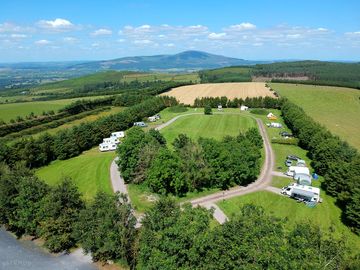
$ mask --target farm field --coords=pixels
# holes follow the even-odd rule
[[[91,122],[96,120],[102,117],[107,116],[113,114],[115,114],[124,110],[124,107],[113,107],[109,110],[103,111],[97,114],[91,115],[86,116],[80,119],[75,120],[64,124],[55,128],[49,129],[46,130],[35,134],[33,137],[37,137],[45,133],[54,134],[61,130],[73,127],[82,123]]]
[[[36,175],[50,185],[54,185],[60,182],[63,177],[71,177],[78,187],[80,192],[82,193],[85,200],[89,200],[95,195],[97,191],[103,191],[112,194],[112,189],[110,181],[110,165],[115,156],[115,152],[99,152],[98,148],[96,147],[83,153],[79,156],[66,160],[56,160],[49,165],[41,168],[36,171]]]
[[[217,204],[224,212],[229,217],[230,217],[240,211],[240,208],[245,204],[252,203],[263,207],[267,213],[270,213],[279,218],[287,218],[286,227],[291,228],[295,223],[302,222],[308,222],[317,224],[322,228],[327,230],[330,226],[334,231],[334,236],[339,237],[345,237],[349,247],[355,252],[360,249],[360,237],[352,233],[341,221],[341,210],[335,205],[334,198],[331,197],[322,192],[323,202],[314,208],[309,208],[304,205],[286,197],[275,194],[265,191],[261,191],[219,202]]]
[[[66,99],[46,101],[42,101],[26,102],[20,103],[0,104],[0,119],[8,123],[10,119],[14,119],[18,116],[24,117],[28,115],[32,112],[36,115],[41,115],[43,111],[55,110],[53,111],[56,112],[60,109],[73,102],[77,100],[86,99],[94,99],[104,97],[102,96],[94,96],[94,97]]]
[[[161,94],[162,95],[174,96],[176,98],[182,103],[190,105],[193,105],[195,99],[203,97],[216,97],[225,96],[229,99],[240,98],[252,97],[267,96],[274,97],[273,93],[269,89],[265,87],[265,83],[257,82],[244,82],[240,83],[224,83],[202,84],[184,86],[178,87],[173,89],[168,92]]]
[[[231,136],[237,136],[241,131],[245,131],[252,127],[257,127],[254,119],[238,114],[222,114],[206,115],[200,114],[198,115],[191,115],[180,118],[170,125],[166,127],[160,131],[164,136],[168,143],[172,143],[179,134],[183,133],[195,140],[201,137],[218,139],[219,140],[228,135]]]
[[[360,150],[360,91],[354,89],[338,87],[319,86],[272,83],[271,87],[277,91],[282,96],[286,97],[291,101],[303,108],[306,113],[316,121],[324,125],[332,132],[348,142],[351,145]]]

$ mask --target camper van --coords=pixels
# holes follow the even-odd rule
[[[134,122],[133,126],[134,125],[135,126],[144,127],[148,126],[143,122]]]
[[[307,202],[319,202],[320,200],[320,189],[315,187],[301,185],[299,184],[291,184],[291,185],[283,187],[281,191],[281,193],[290,197]]]

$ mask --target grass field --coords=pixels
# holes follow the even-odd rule
[[[58,100],[44,101],[26,102],[20,103],[0,104],[0,118],[7,123],[10,119],[14,119],[18,116],[24,117],[28,115],[32,112],[36,115],[41,115],[43,111],[55,110],[53,112],[57,112],[58,110],[77,100],[85,99],[83,98],[74,98],[72,99],[64,99]],[[84,98],[87,99],[94,99],[104,97],[102,96],[93,96],[95,97]]]
[[[313,224],[317,224],[322,228],[327,230],[330,226],[334,231],[334,236],[339,237],[345,237],[347,243],[354,251],[358,251],[360,248],[360,237],[352,233],[341,221],[341,210],[334,204],[334,198],[331,197],[322,192],[323,202],[314,208],[309,208],[305,205],[283,196],[264,191],[262,191],[219,202],[217,205],[230,217],[238,212],[243,205],[247,203],[252,203],[264,207],[265,211],[281,218],[288,218],[286,225],[289,229],[297,222],[304,222],[308,221]]]
[[[306,113],[316,121],[326,126],[330,131],[339,136],[353,146],[360,150],[360,91],[354,89],[338,87],[286,84],[272,83],[271,87],[275,89],[280,95],[286,97],[291,101],[297,104],[304,109]]]
[[[226,83],[204,84],[190,85],[178,87],[173,89],[167,92],[160,95],[166,95],[173,96],[178,99],[181,103],[193,105],[195,99],[199,97],[218,97],[225,96],[230,99],[251,97],[268,96],[274,97],[273,93],[269,89],[265,87],[265,83],[253,82],[246,82],[242,83]]]
[[[181,74],[150,73],[137,72],[120,71],[106,71],[71,79],[58,82],[51,83],[38,86],[31,89],[31,94],[47,93],[51,92],[64,93],[76,88],[80,88],[88,84],[94,84],[104,82],[130,82],[136,80],[143,82],[148,81],[153,81],[157,80],[170,81],[170,80],[177,81],[190,81],[197,82],[199,81],[199,77],[197,73]]]
[[[108,152],[104,153],[100,152],[97,147],[83,153],[79,156],[66,160],[56,160],[49,165],[41,168],[36,171],[36,175],[47,183],[51,185],[57,184],[62,178],[67,176],[71,177],[78,187],[84,198],[88,200],[94,196],[96,192],[101,190],[110,194],[113,192],[110,181],[110,165],[115,156],[115,152]]]
[[[33,137],[37,137],[45,133],[54,134],[61,130],[73,127],[82,123],[91,122],[103,117],[113,114],[115,114],[124,110],[124,107],[113,107],[109,110],[103,111],[97,114],[87,116],[64,124],[55,128],[49,129],[46,130],[35,134],[36,135],[32,135]]]
[[[255,121],[251,118],[245,116],[233,114],[222,114],[206,115],[200,114],[202,115],[195,115],[185,116],[177,120],[169,126],[161,130],[168,143],[172,143],[177,136],[181,133],[183,133],[195,140],[201,137],[220,139],[227,135],[232,136],[237,136],[240,132],[245,131],[251,127],[256,127]]]

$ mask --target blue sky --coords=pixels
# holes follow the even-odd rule
[[[0,62],[39,61],[84,60],[109,59],[134,55],[171,54],[186,50],[199,50],[246,59],[308,59],[331,60],[360,60],[360,1],[317,0],[287,1],[225,1],[169,1],[150,0],[146,1],[66,0],[57,1],[31,0],[1,0],[0,5]]]

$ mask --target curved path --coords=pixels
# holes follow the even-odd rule
[[[194,206],[202,206],[208,209],[213,209],[214,213],[214,217],[221,225],[229,219],[226,216],[215,203],[219,201],[243,195],[261,190],[267,189],[271,183],[272,175],[275,159],[274,154],[263,124],[260,119],[249,116],[256,120],[260,133],[263,139],[265,154],[265,160],[260,174],[257,180],[247,186],[237,186],[225,191],[221,191],[216,193],[191,200],[190,203]],[[110,170],[111,180],[114,192],[118,191],[128,195],[126,184],[121,176],[116,163],[114,159],[111,165]],[[164,123],[155,128],[156,130],[160,130],[168,126],[180,118],[186,116],[203,114],[201,113],[191,113],[179,115]]]

